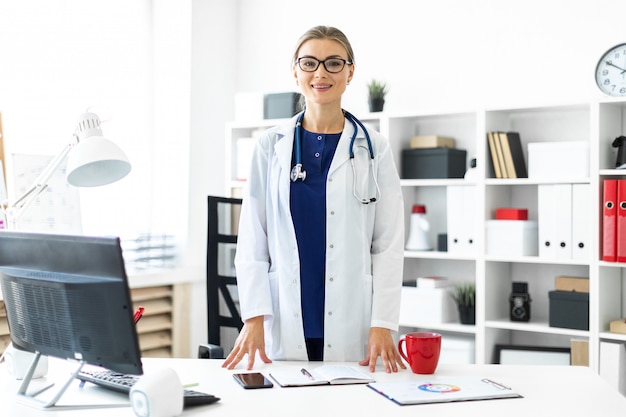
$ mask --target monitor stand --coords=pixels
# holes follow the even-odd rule
[[[40,352],[36,352],[33,360],[18,390],[17,395],[18,401],[22,404],[44,410],[51,410],[70,409],[74,410],[79,409],[107,408],[120,407],[130,407],[130,402],[106,404],[94,404],[64,405],[58,406],[57,403],[70,385],[74,381],[86,362],[80,361],[77,368],[72,372],[70,376],[59,390],[48,400],[41,400],[36,397],[54,386],[54,382],[31,393],[27,392],[29,386],[39,361],[42,356]]]

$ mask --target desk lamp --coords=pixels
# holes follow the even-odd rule
[[[69,184],[79,187],[90,187],[110,184],[123,178],[130,172],[131,166],[124,152],[115,144],[103,136],[100,118],[94,113],[86,112],[80,116],[72,140],[46,167],[28,190],[13,203],[7,201],[3,202],[2,207],[7,220],[9,229],[16,229],[18,219],[23,212],[48,186],[48,182],[55,171],[64,160],[68,157],[66,178]]]

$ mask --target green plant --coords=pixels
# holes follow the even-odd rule
[[[384,99],[386,94],[387,94],[388,90],[386,83],[374,79],[368,84],[369,98],[372,99]]]
[[[475,307],[475,285],[473,282],[469,282],[456,286],[452,293],[452,296],[457,305],[461,307]]]

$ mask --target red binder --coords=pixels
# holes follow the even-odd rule
[[[626,262],[626,180],[617,180],[617,203],[616,207],[617,211],[616,240],[617,262]]]
[[[602,260],[610,262],[615,262],[617,259],[617,243],[616,239],[617,231],[617,211],[616,207],[617,195],[617,184],[618,180],[612,179],[606,179],[603,183],[603,213],[602,236]]]

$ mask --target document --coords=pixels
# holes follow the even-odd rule
[[[367,386],[392,401],[400,405],[407,405],[437,403],[482,400],[508,398],[521,398],[522,396],[503,385],[488,379],[470,376],[448,377],[435,377],[420,380],[374,383],[369,383]]]
[[[270,373],[270,377],[276,381],[281,387],[307,386],[320,385],[363,384],[374,382],[374,379],[353,367],[341,365],[323,365],[316,368],[310,369],[303,368],[299,371],[295,370],[277,370]]]

